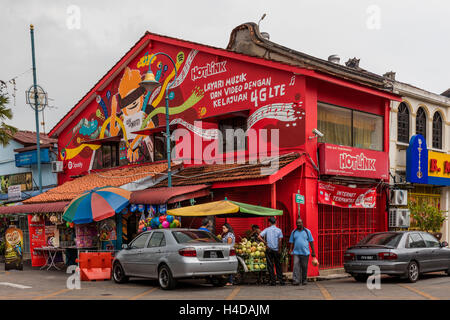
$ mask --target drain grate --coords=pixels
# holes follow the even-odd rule
[[[109,293],[102,293],[101,296],[110,296],[113,294]]]

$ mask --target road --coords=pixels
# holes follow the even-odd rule
[[[411,284],[404,281],[389,277],[382,277],[380,289],[368,290],[366,283],[359,283],[350,278],[311,282],[304,286],[291,286],[244,285],[216,288],[211,286],[199,280],[195,281],[182,281],[174,291],[165,291],[160,289],[155,281],[136,279],[131,279],[127,284],[117,284],[112,281],[81,282],[81,288],[71,290],[67,288],[66,281],[70,275],[60,271],[50,271],[32,270],[28,268],[23,271],[11,270],[6,272],[1,265],[0,270],[0,300],[12,300],[16,299],[41,300],[141,300],[193,299],[198,300],[303,300],[375,300],[382,299],[421,300],[450,300],[450,278],[443,273],[425,275],[416,283]]]

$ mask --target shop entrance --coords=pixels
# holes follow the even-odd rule
[[[319,228],[319,237],[318,258],[320,262],[320,269],[327,269],[343,267],[343,256],[347,248],[357,243],[371,233],[380,231],[382,222],[381,216],[379,208],[371,209],[356,209],[342,208],[334,206],[319,204],[318,208]]]

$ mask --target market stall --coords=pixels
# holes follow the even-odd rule
[[[281,216],[284,211],[234,201],[225,199],[225,200],[218,201],[169,210],[166,212],[171,215],[181,217],[221,216],[228,218],[247,218],[257,216],[263,216],[267,217],[274,216]],[[235,282],[241,283],[250,278],[256,278],[257,283],[265,282],[267,274],[267,267],[265,254],[266,250],[266,245],[262,242],[254,241],[249,237],[245,237],[239,243],[235,242],[235,249],[239,261],[238,272],[235,278]],[[248,276],[251,272],[257,277]]]

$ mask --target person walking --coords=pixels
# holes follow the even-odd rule
[[[233,229],[230,224],[226,223],[225,223],[222,228],[223,230],[222,237],[222,241],[234,247],[235,241],[235,237]],[[233,283],[233,276],[234,275],[230,274],[228,280],[227,286],[231,286]]]
[[[261,232],[258,237],[261,241],[265,243],[267,248],[266,255],[267,267],[269,272],[270,280],[270,286],[276,286],[276,280],[274,272],[274,267],[276,270],[276,275],[278,279],[280,285],[285,285],[283,278],[281,263],[281,246],[283,235],[281,229],[276,226],[276,219],[270,216],[269,221],[270,226]]]
[[[296,222],[297,228],[291,233],[289,241],[290,245],[290,251],[293,256],[293,285],[307,285],[307,272],[308,264],[310,253],[309,247],[311,247],[312,257],[315,258],[314,241],[310,230],[304,227],[302,219],[298,218]]]

